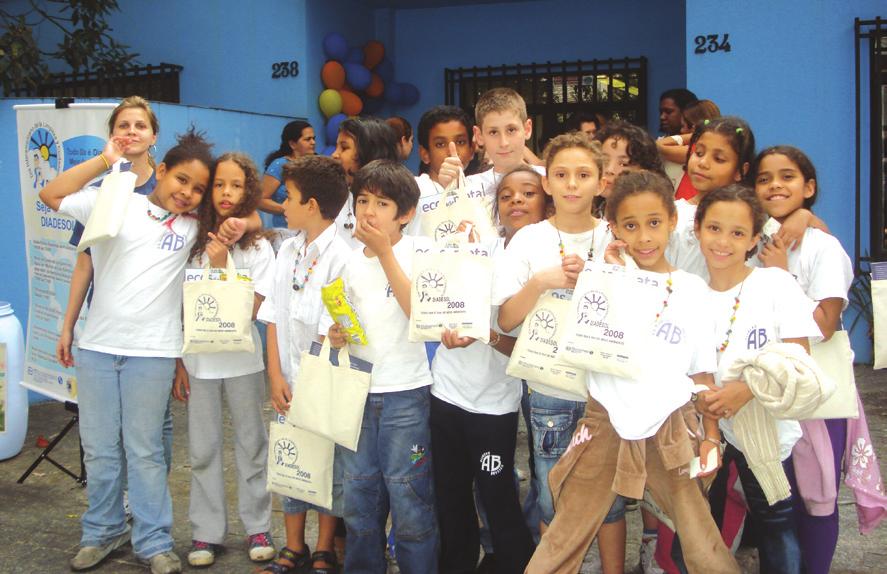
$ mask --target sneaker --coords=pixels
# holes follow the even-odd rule
[[[264,532],[251,535],[248,538],[248,552],[250,560],[254,562],[264,562],[274,559],[276,553],[270,532]]]
[[[121,534],[114,538],[104,545],[100,546],[89,546],[81,547],[76,555],[70,560],[69,565],[72,570],[77,571],[86,570],[94,567],[101,563],[110,553],[126,544],[130,541],[131,533],[131,528],[127,525],[126,530]]]
[[[176,574],[181,572],[181,562],[178,556],[173,551],[168,551],[151,557],[148,561],[152,574]]]
[[[651,538],[643,538],[640,548],[640,566],[643,574],[664,574],[664,570],[659,567],[654,557],[654,555],[658,538],[656,536]]]
[[[192,545],[187,558],[189,565],[197,567],[209,566],[214,563],[216,555],[216,545],[198,540],[193,540]]]

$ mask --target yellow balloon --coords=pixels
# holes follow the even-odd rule
[[[338,91],[334,89],[325,89],[320,95],[318,101],[320,109],[325,116],[329,118],[341,112],[343,103],[342,98]]]

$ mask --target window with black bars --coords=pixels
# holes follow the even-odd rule
[[[461,107],[473,117],[475,104],[480,95],[494,87],[511,87],[521,95],[527,103],[528,116],[533,120],[533,135],[528,145],[538,154],[550,138],[564,132],[571,117],[578,112],[599,113],[607,117],[621,118],[646,128],[647,62],[645,57],[634,58],[502,65],[498,66],[445,69],[445,100],[447,104]]]
[[[48,97],[101,98],[114,97],[121,98],[137,94],[151,101],[174,103],[180,103],[180,74],[183,69],[180,65],[162,63],[158,65],[151,65],[129,68],[121,73],[107,74],[100,72],[79,72],[52,74],[36,88],[15,88],[7,95],[13,97]]]

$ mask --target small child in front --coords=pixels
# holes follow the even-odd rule
[[[319,327],[323,306],[320,288],[340,276],[350,250],[338,230],[335,220],[349,197],[344,168],[334,159],[313,155],[298,158],[284,166],[281,174],[288,194],[283,206],[288,228],[298,231],[297,235],[284,241],[278,252],[274,273],[272,291],[259,308],[258,319],[267,324],[268,375],[272,405],[279,414],[285,415],[289,408],[292,395],[291,381],[295,381],[298,375],[302,351],[309,350],[312,342],[326,332]],[[270,574],[284,574],[297,571],[313,565],[313,572],[334,571],[337,562],[333,547],[337,518],[342,515],[342,465],[337,446],[333,475],[333,504],[330,510],[315,507],[309,503],[287,497],[282,497],[286,542],[275,561],[261,571]],[[318,512],[318,537],[316,552],[312,555],[304,537],[306,514],[311,508]]]
[[[373,364],[370,390],[366,403],[357,452],[345,451],[345,501],[344,508],[348,545],[345,561],[345,572],[383,574],[388,569],[384,553],[386,543],[385,526],[387,514],[391,510],[400,571],[406,574],[435,574],[438,570],[438,530],[435,517],[429,418],[431,376],[423,343],[408,342],[410,303],[410,276],[415,251],[431,244],[401,232],[413,216],[419,197],[419,189],[412,174],[399,161],[373,160],[356,172],[351,186],[356,218],[355,237],[365,245],[353,251],[345,264],[342,275],[346,292],[366,332],[368,345],[349,347],[348,352]],[[329,331],[331,346],[345,346],[345,335],[338,324],[331,324]]]

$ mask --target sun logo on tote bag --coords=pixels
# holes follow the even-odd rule
[[[427,269],[420,273],[416,285],[416,289],[422,303],[434,297],[439,297],[443,296],[446,290],[446,278],[440,271],[432,269]]]
[[[212,295],[204,294],[198,297],[195,304],[195,321],[206,321],[216,318],[218,311],[218,304],[216,300]]]
[[[543,339],[550,339],[555,335],[557,328],[557,321],[553,312],[547,309],[539,309],[533,316],[530,326],[531,330],[530,333],[531,339],[538,340]]]
[[[444,238],[451,235],[457,231],[457,225],[452,220],[448,220],[440,223],[436,228],[434,233],[436,241]]]
[[[581,298],[578,310],[578,322],[585,323],[591,320],[603,320],[606,316],[608,312],[608,301],[606,296],[602,293],[598,291],[589,291]]]
[[[276,464],[292,465],[295,464],[298,459],[299,452],[294,442],[286,437],[276,442],[274,448]]]

